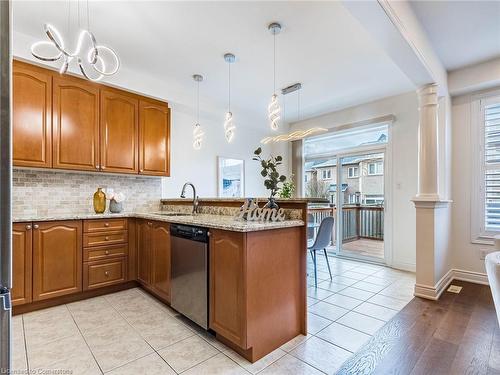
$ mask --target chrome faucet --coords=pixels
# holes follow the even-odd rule
[[[182,191],[180,196],[181,198],[185,198],[185,191],[187,186],[191,186],[193,191],[193,208],[192,213],[194,216],[197,212],[198,213],[199,202],[199,198],[196,194],[196,189],[193,183],[189,182],[186,182],[183,186]]]

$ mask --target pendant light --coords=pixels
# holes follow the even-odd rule
[[[70,63],[75,60],[80,71],[85,78],[91,81],[99,81],[105,76],[109,76],[115,74],[119,70],[120,64],[118,56],[111,48],[98,44],[94,35],[90,30],[89,11],[89,4],[86,0],[86,29],[80,28],[80,0],[77,1],[77,20],[79,32],[75,49],[71,51],[65,44],[64,40],[60,32],[52,25],[48,23],[44,24],[44,32],[49,40],[35,42],[31,47],[31,54],[36,58],[42,61],[53,62],[61,60],[62,64],[59,70],[60,74],[65,74],[69,67]],[[68,35],[71,31],[71,0],[68,0]],[[89,66],[94,73],[89,74]],[[83,45],[88,46],[84,49]]]
[[[231,111],[231,64],[235,62],[235,55],[231,53],[225,53],[224,58],[228,65],[228,110],[225,115],[224,129],[226,141],[229,143],[233,140],[235,132],[235,126],[233,122],[233,115]]]
[[[198,74],[194,74],[196,75],[193,75],[193,79],[196,83],[197,87],[197,118],[195,126],[194,124],[193,135],[193,147],[196,151],[197,150],[201,149],[203,138],[204,132],[200,124],[199,115],[199,88],[200,82],[204,81],[203,80],[203,76]]]
[[[280,33],[281,29],[281,24],[274,22],[268,26],[268,30],[270,31],[273,36],[273,95],[271,96],[271,100],[268,106],[268,117],[270,122],[270,126],[272,130],[278,130],[280,123],[281,110],[280,106],[276,92],[276,35]]]

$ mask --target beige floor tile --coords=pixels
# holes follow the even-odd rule
[[[343,285],[350,286],[359,281],[356,279],[349,278],[344,276],[335,276],[334,278],[333,276],[332,282]]]
[[[216,339],[215,336],[206,331],[198,334],[199,337],[206,341],[211,345],[221,352],[227,351],[230,348],[225,345]]]
[[[15,369],[18,373],[22,373],[27,370],[27,362],[26,349],[25,345],[23,323],[21,315],[12,317],[12,366],[14,371]]]
[[[183,375],[237,375],[244,374],[248,375],[248,372],[224,354],[221,353],[203,362],[192,368],[183,373]]]
[[[385,324],[385,322],[368,316],[351,311],[336,322],[358,330],[370,335],[372,335]]]
[[[321,301],[314,305],[309,308],[309,312],[313,313],[329,320],[334,321],[336,320],[348,312],[348,310],[325,302]]]
[[[351,355],[352,353],[321,339],[316,337],[313,337],[300,345],[290,353],[292,355],[320,370],[328,374],[334,374]]]
[[[350,297],[358,299],[364,301],[368,299],[374,295],[376,293],[366,291],[352,287],[351,287],[344,289],[338,293],[349,297]]]
[[[324,374],[318,370],[304,362],[292,356],[287,354],[277,361],[272,364],[261,372],[262,375],[319,375]]]
[[[382,277],[384,276],[379,277],[373,276],[368,276],[368,277],[363,280],[363,281],[371,283],[375,285],[383,286],[386,287],[393,283],[395,280],[396,279],[386,278]]]
[[[257,374],[270,365],[285,355],[286,355],[286,352],[278,348],[264,357],[253,363],[249,362],[234,351],[230,350],[224,353],[225,354],[242,367],[249,372],[253,374]]]
[[[307,303],[308,307],[318,302],[320,300],[315,299],[311,297],[307,297]]]
[[[371,337],[370,335],[361,332],[343,325],[337,323],[333,323],[327,327],[316,335],[317,336],[329,342],[349,351],[354,353],[359,350],[361,346],[365,344]]]
[[[313,335],[323,329],[327,326],[332,323],[332,321],[328,319],[321,317],[321,316],[310,313],[308,313],[308,317],[307,326],[308,333]]]
[[[380,320],[386,321],[390,320],[393,316],[397,314],[398,311],[385,307],[374,304],[368,302],[364,302],[364,303],[355,308],[354,311],[376,318]]]
[[[364,281],[360,281],[360,282],[353,284],[352,287],[363,290],[375,293],[377,293],[386,287],[384,286],[377,285],[369,282]]]
[[[88,358],[92,356],[82,336],[79,333],[75,335],[50,342],[50,344],[40,343],[28,347],[27,355],[30,369],[47,368],[58,362],[64,361],[68,361],[73,357],[77,357]]]
[[[174,375],[176,374],[174,370],[156,353],[151,354],[146,356],[129,363],[121,367],[115,369],[105,374],[107,375]]]
[[[129,322],[142,337],[156,350],[158,350],[195,335],[192,329],[181,321],[172,317],[164,312],[156,312],[152,315],[151,311],[139,317],[137,317]]]
[[[339,292],[339,291],[344,289],[348,287],[347,286],[342,284],[338,284],[328,280],[324,281],[322,281],[322,282],[318,284],[318,288],[319,288],[335,293]]]
[[[313,336],[309,334],[307,336],[305,335],[299,335],[294,338],[281,346],[281,349],[287,352],[291,351],[304,342]]]
[[[70,313],[65,305],[60,306],[26,314],[23,315],[26,342],[28,349],[32,346],[43,344],[45,345],[53,341],[79,334],[78,329]]]
[[[324,300],[324,302],[330,303],[344,308],[350,310],[354,308],[362,303],[362,301],[351,297],[345,296],[341,294],[334,294],[334,295]]]
[[[354,279],[359,281],[364,279],[368,276],[365,274],[356,272],[356,269],[353,269],[355,270],[345,272],[340,275],[340,276],[347,277],[351,279]]]
[[[104,297],[97,297],[69,304],[67,306],[71,314],[79,329],[83,332],[97,326],[106,326],[118,320],[123,319],[118,313]]]
[[[63,374],[92,375],[102,375],[101,371],[91,354],[83,356],[76,356],[65,358],[48,366],[38,370],[40,374],[55,374],[59,373]]]
[[[161,357],[178,373],[182,372],[210,358],[219,353],[219,351],[197,335],[195,335],[167,347],[158,352]]]
[[[368,302],[374,303],[375,304],[393,309],[398,311],[402,309],[407,305],[409,301],[407,301],[401,300],[386,296],[378,294],[369,299]]]
[[[135,330],[130,325],[125,322],[120,321],[104,327],[95,327],[84,332],[85,339],[103,371],[105,372],[142,357],[154,351]]]
[[[399,281],[393,284],[379,292],[379,294],[387,296],[405,301],[411,300],[414,296],[414,284],[401,284]]]
[[[322,300],[329,297],[329,296],[333,295],[333,292],[330,292],[330,291],[318,288],[315,288],[314,286],[307,288],[307,295],[318,300]]]

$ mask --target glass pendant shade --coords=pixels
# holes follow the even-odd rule
[[[197,83],[197,101],[196,105],[197,117],[197,121],[195,125],[194,124],[193,135],[193,148],[196,150],[200,150],[202,146],[203,136],[204,136],[204,132],[200,124],[199,115],[200,112],[199,107],[199,85],[203,80],[203,76],[199,74],[196,74],[192,76],[194,81]]]
[[[233,116],[231,112],[227,112],[225,115],[225,120],[224,124],[225,136],[227,142],[229,143],[233,140],[234,136],[235,127],[233,123]]]
[[[272,130],[278,130],[281,116],[281,110],[277,95],[273,93],[270,103],[268,107],[268,115],[270,123],[270,126]]]
[[[194,127],[193,134],[193,147],[196,151],[197,150],[201,149],[203,138],[204,132],[202,129],[200,124],[198,123],[196,123]]]

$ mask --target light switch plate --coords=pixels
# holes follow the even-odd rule
[[[457,294],[461,292],[462,288],[461,286],[452,285],[451,284],[447,290],[449,292],[455,293]]]

